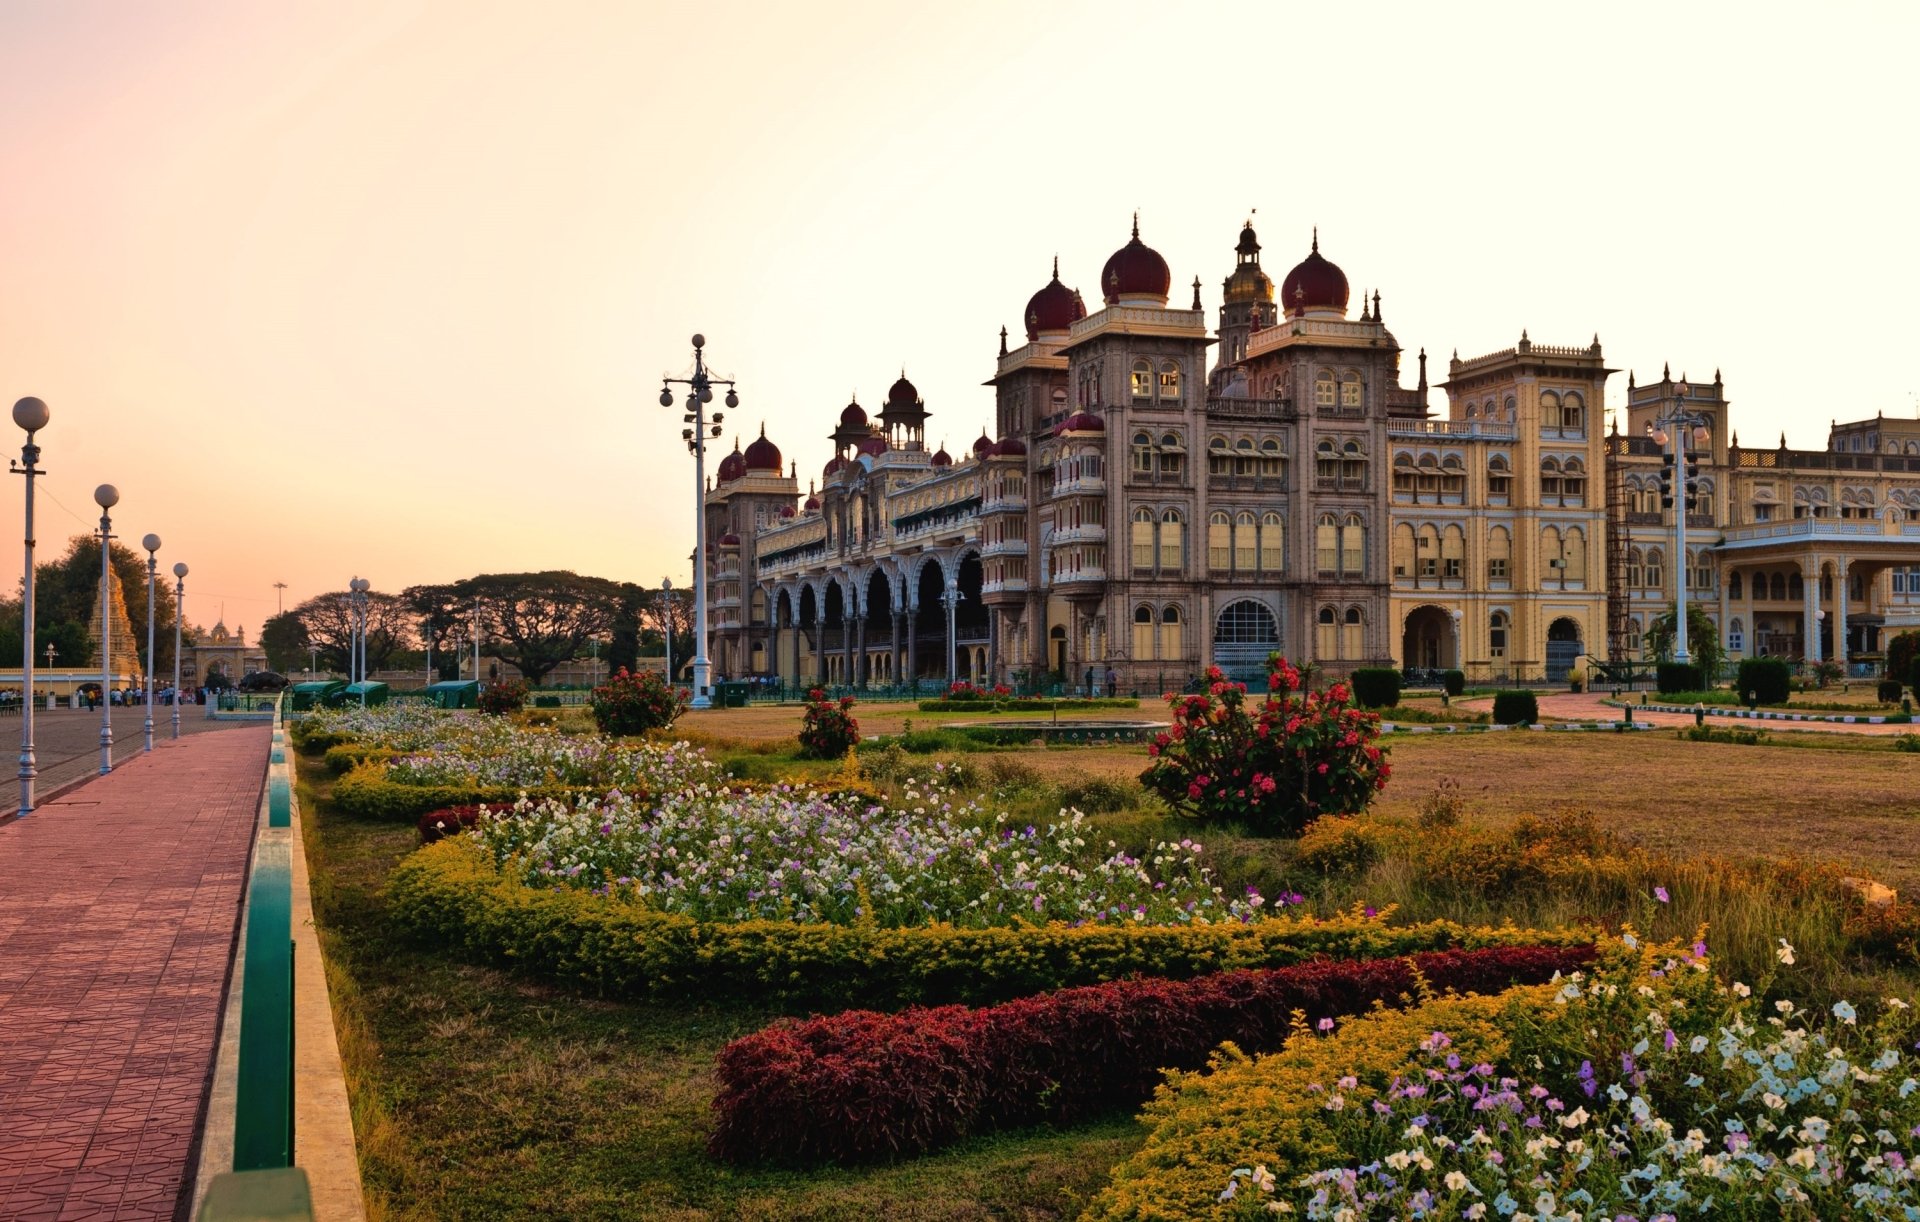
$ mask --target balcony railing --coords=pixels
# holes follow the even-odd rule
[[[984,596],[999,594],[1025,594],[1028,584],[1025,577],[983,581],[982,590]]]
[[[1024,556],[1028,554],[1028,542],[1023,539],[1007,539],[985,542],[981,548],[982,558],[997,556]]]
[[[1105,542],[1107,535],[1103,524],[1084,524],[1055,530],[1051,538],[1051,543],[1057,545],[1073,543]]]

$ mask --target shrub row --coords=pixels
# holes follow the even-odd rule
[[[1390,668],[1363,668],[1354,669],[1350,677],[1355,700],[1360,707],[1373,709],[1388,708],[1398,705],[1402,684],[1402,675],[1398,670]]]
[[[1038,699],[1001,699],[984,698],[962,699],[933,699],[918,701],[918,710],[922,712],[977,712],[1068,711],[1115,708],[1139,708],[1139,700],[1135,698],[1099,698]]]
[[[388,779],[382,766],[375,764],[356,767],[335,783],[331,801],[342,812],[366,819],[407,822],[442,808],[473,804],[510,805],[523,796],[536,801],[547,798],[569,799],[589,790],[579,786],[544,786],[538,787],[434,785],[401,784]]]
[[[326,749],[322,756],[324,766],[333,775],[342,775],[365,763],[384,761],[398,757],[405,753],[392,749],[369,744],[355,740],[341,743]]]
[[[1759,704],[1768,705],[1785,704],[1789,699],[1791,684],[1791,669],[1784,659],[1768,657],[1744,659],[1739,665],[1736,682],[1736,693],[1743,698],[1749,693],[1755,694]]]
[[[1535,725],[1539,719],[1537,699],[1533,692],[1522,690],[1499,691],[1495,696],[1492,713],[1494,723],[1504,725]]]
[[[1546,981],[1589,962],[1592,947],[1532,947],[1436,952],[1394,959],[1320,961],[1272,970],[1223,972],[1185,981],[1133,979],[1042,994],[983,1009],[949,1006],[889,1014],[861,1011],[780,1023],[729,1044],[718,1056],[717,1124],[708,1148],[723,1160],[855,1164],[915,1155],[993,1130],[1041,1123],[1068,1124],[1147,1100],[1166,1068],[1196,1070],[1223,1040],[1249,1051],[1277,1050],[1302,1023],[1357,1014],[1375,1005],[1405,1005],[1429,990],[1482,993]]]
[[[1543,932],[1439,922],[1397,927],[1355,915],[1325,920],[1274,918],[1255,922],[1171,927],[1102,924],[973,929],[942,927],[885,928],[769,921],[703,923],[575,889],[536,890],[503,873],[473,844],[453,839],[423,848],[400,863],[390,875],[388,894],[394,917],[404,928],[475,959],[508,965],[607,997],[677,996],[764,998],[785,1004],[896,1006],[953,1002],[990,1003],[1066,986],[1097,983],[1137,973],[1179,979],[1229,969],[1285,966],[1323,957],[1371,959],[1435,950],[1536,944],[1575,945],[1591,941],[1586,930]]]
[[[1707,690],[1709,686],[1703,668],[1697,664],[1663,661],[1656,665],[1656,687],[1659,694],[1666,695]]]

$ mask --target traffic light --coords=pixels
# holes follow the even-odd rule
[[[1661,504],[1663,509],[1671,509],[1674,504],[1673,489],[1675,457],[1671,452],[1663,452],[1661,456],[1662,465],[1660,475]]]

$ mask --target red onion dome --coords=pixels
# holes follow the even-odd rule
[[[816,496],[810,495],[804,503],[804,509],[807,511],[818,511],[821,507],[821,500]]]
[[[890,387],[884,406],[891,408],[915,408],[920,401],[917,390],[904,374]]]
[[[972,453],[975,458],[983,458],[991,455],[994,450],[994,443],[984,430],[982,434],[971,446]]]
[[[845,460],[837,455],[826,463],[823,472],[823,479],[831,477],[845,466]]]
[[[943,446],[934,453],[931,459],[931,465],[935,467],[946,467],[951,465],[952,457]]]
[[[996,455],[1001,457],[1014,456],[1024,456],[1029,452],[1025,442],[1017,437],[1008,437],[999,441],[995,448]]]
[[[1071,432],[1104,432],[1104,423],[1099,417],[1087,412],[1079,412],[1070,416],[1056,428],[1055,434],[1059,435]]]
[[[741,543],[740,537],[735,533],[729,532],[720,537],[719,542],[719,547],[738,547]]]
[[[1168,299],[1171,281],[1170,271],[1163,257],[1141,242],[1136,214],[1130,243],[1110,256],[1102,271],[1101,280],[1104,301],[1108,305],[1130,302],[1150,301],[1164,306]]]
[[[874,456],[878,456],[886,452],[888,448],[888,444],[885,438],[877,435],[868,437],[859,442],[857,448],[857,453]]]
[[[1044,333],[1066,332],[1073,322],[1085,316],[1085,307],[1078,294],[1064,285],[1059,279],[1057,255],[1051,280],[1030,298],[1024,314],[1026,333],[1029,340],[1036,340]]]
[[[781,508],[779,515],[782,519],[792,519],[798,514],[794,507],[789,505]]]
[[[767,438],[763,424],[759,438],[748,446],[744,454],[745,469],[752,471],[769,471],[778,474],[783,465],[782,455],[778,447]]]
[[[1335,310],[1344,315],[1349,297],[1348,281],[1341,269],[1319,254],[1316,229],[1310,254],[1289,272],[1282,283],[1280,307],[1290,313],[1311,310]]]
[[[718,477],[721,482],[728,482],[739,479],[746,474],[747,466],[736,440],[736,447],[734,451],[723,458],[718,467]]]
[[[858,405],[857,401],[852,401],[842,412],[840,416],[840,426],[845,427],[865,427],[868,422],[868,417],[864,410]]]

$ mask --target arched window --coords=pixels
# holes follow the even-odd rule
[[[1441,460],[1439,485],[1442,498],[1449,503],[1457,503],[1464,497],[1465,475],[1463,463],[1458,455],[1448,454]]]
[[[1444,581],[1459,582],[1464,579],[1464,533],[1458,525],[1448,525],[1441,539],[1441,574]]]
[[[1183,472],[1185,452],[1180,436],[1174,433],[1164,433],[1160,440],[1159,464],[1162,474],[1170,476],[1178,476]]]
[[[1558,428],[1561,424],[1561,404],[1558,394],[1549,391],[1540,393],[1541,421],[1544,428]]]
[[[1803,600],[1805,595],[1804,578],[1798,571],[1790,573],[1787,580],[1787,598],[1797,602]]]
[[[1179,510],[1166,510],[1162,516],[1160,527],[1160,570],[1165,575],[1171,576],[1180,574],[1184,564],[1184,519]]]
[[[1344,444],[1342,452],[1341,479],[1349,486],[1357,486],[1366,480],[1366,455],[1359,442],[1350,440]]]
[[[1210,570],[1216,573],[1228,573],[1231,568],[1231,518],[1226,512],[1217,511],[1210,514],[1208,528],[1208,563]]]
[[[1159,636],[1160,650],[1159,657],[1163,660],[1173,660],[1184,656],[1184,645],[1182,629],[1183,618],[1178,604],[1169,604],[1164,608],[1161,619]]]
[[[1338,452],[1332,440],[1324,439],[1317,444],[1315,452],[1317,478],[1322,481],[1333,481],[1338,479],[1340,468]]]
[[[1566,581],[1584,583],[1587,577],[1587,551],[1586,540],[1583,529],[1579,527],[1569,527],[1566,533],[1563,548],[1566,565],[1564,572]]]
[[[1147,660],[1153,658],[1156,630],[1152,608],[1146,605],[1139,605],[1133,614],[1132,655],[1135,660]]]
[[[1413,499],[1416,487],[1416,472],[1412,455],[1408,452],[1402,451],[1394,456],[1391,474],[1392,491],[1397,499],[1408,500]]]
[[[1318,610],[1316,629],[1315,651],[1317,658],[1332,659],[1337,656],[1338,638],[1338,626],[1335,608],[1331,606],[1323,606]]]
[[[1316,556],[1317,570],[1321,575],[1330,576],[1336,572],[1338,561],[1339,529],[1337,520],[1333,514],[1325,514],[1320,517],[1316,526]]]
[[[1578,393],[1570,392],[1564,396],[1561,409],[1561,428],[1570,431],[1584,431],[1586,426],[1583,399]]]
[[[1645,554],[1645,587],[1652,589],[1660,589],[1664,587],[1664,556],[1660,549],[1648,549]]]
[[[1155,514],[1151,508],[1142,507],[1132,511],[1131,540],[1132,564],[1135,569],[1149,570],[1153,568],[1155,556],[1155,540],[1154,536]]]
[[[1133,435],[1131,447],[1132,469],[1138,473],[1150,473],[1153,468],[1153,460],[1152,441],[1150,435],[1144,432],[1139,432]]]
[[[1391,551],[1391,563],[1395,581],[1412,579],[1414,572],[1415,534],[1411,524],[1403,522],[1395,525],[1392,532]]]
[[[1417,565],[1416,574],[1419,584],[1428,584],[1437,582],[1439,574],[1439,557],[1440,545],[1438,529],[1429,523],[1419,528],[1417,542]]]
[[[1730,599],[1744,599],[1744,587],[1743,576],[1738,572],[1734,572],[1729,576],[1728,591]]]
[[[1244,436],[1236,440],[1234,447],[1235,451],[1234,474],[1242,476],[1251,476],[1255,473],[1256,465],[1254,445],[1252,439]]]
[[[1340,387],[1340,403],[1344,409],[1359,409],[1362,405],[1362,384],[1357,373],[1349,371],[1345,376]]]
[[[1317,407],[1326,408],[1334,408],[1336,401],[1336,392],[1335,383],[1330,372],[1322,372],[1317,376],[1315,386],[1315,399]]]
[[[1495,526],[1489,530],[1487,545],[1487,578],[1490,584],[1497,586],[1505,585],[1510,579],[1510,554],[1511,546],[1509,533],[1505,527]]]
[[[1541,460],[1540,477],[1540,495],[1543,504],[1556,505],[1560,503],[1562,492],[1562,474],[1559,461],[1550,455]]]
[[[1357,607],[1349,607],[1344,614],[1341,635],[1341,658],[1348,660],[1358,660],[1364,656],[1364,623],[1361,610]]]
[[[1562,504],[1576,506],[1584,504],[1585,474],[1584,466],[1580,459],[1571,457],[1565,461],[1562,477]]]
[[[1218,476],[1230,474],[1232,460],[1226,439],[1221,436],[1212,436],[1208,442],[1208,470],[1210,475]]]
[[[1504,422],[1511,423],[1515,422],[1517,418],[1516,413],[1517,406],[1516,399],[1513,395],[1506,395],[1504,402],[1504,408],[1501,418]]]
[[[1511,470],[1507,458],[1503,455],[1495,454],[1488,461],[1488,493],[1491,502],[1495,504],[1506,504],[1510,498],[1512,482]]]
[[[768,616],[768,604],[765,590],[756,586],[753,590],[750,599],[750,610],[751,622],[757,624],[766,623]]]
[[[1280,478],[1284,473],[1285,458],[1279,442],[1273,438],[1267,438],[1260,443],[1260,475],[1269,478]]]
[[[1153,373],[1151,363],[1144,359],[1133,361],[1130,384],[1132,397],[1136,399],[1149,399],[1152,394]]]
[[[1349,515],[1342,526],[1340,538],[1341,552],[1341,572],[1343,576],[1360,576],[1364,573],[1365,551],[1365,526],[1359,515]]]
[[[1542,568],[1542,585],[1560,586],[1564,577],[1564,562],[1560,532],[1556,527],[1547,526],[1541,532],[1540,557]]]
[[[1276,512],[1267,512],[1261,517],[1259,567],[1264,572],[1279,572],[1284,566],[1284,524],[1281,515]]]
[[[1489,657],[1502,660],[1507,654],[1509,621],[1507,613],[1503,611],[1494,611],[1489,618]]]
[[[1173,401],[1179,399],[1181,390],[1181,376],[1179,363],[1170,360],[1161,362],[1159,373],[1159,396],[1162,401]]]
[[[1244,511],[1237,515],[1234,528],[1234,569],[1242,573],[1253,572],[1257,566],[1257,528],[1255,514]]]

